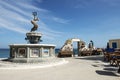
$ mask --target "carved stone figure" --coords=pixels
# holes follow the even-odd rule
[[[38,24],[35,22],[40,20],[35,16],[37,16],[37,12],[33,12],[34,19],[32,20],[31,21],[32,25],[33,23],[33,28],[31,28],[31,32],[34,31],[36,31],[38,28]]]
[[[40,42],[41,41],[43,40],[39,39],[42,37],[42,34],[38,32],[34,32],[38,29],[38,24],[35,22],[39,20],[38,19],[36,16],[37,16],[37,12],[33,12],[34,19],[32,20],[31,21],[32,25],[33,23],[33,27],[32,27],[30,32],[26,33],[26,36],[25,41],[26,39],[28,43],[32,44],[36,44]]]

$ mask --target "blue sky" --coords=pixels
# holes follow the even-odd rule
[[[18,44],[27,43],[24,39],[27,32],[31,31],[29,30],[34,26],[29,22],[33,19],[32,12],[36,11],[38,14],[39,19],[40,19],[38,23],[39,27],[37,31],[42,33],[43,35],[41,39],[44,41],[41,43],[55,44],[57,48],[61,48],[65,41],[66,40],[70,38],[78,38],[84,41],[85,41],[87,45],[91,39],[94,43],[96,47],[106,47],[106,44],[109,39],[116,39],[120,38],[120,0],[0,0],[0,48],[6,48],[10,47],[7,45],[12,44]]]

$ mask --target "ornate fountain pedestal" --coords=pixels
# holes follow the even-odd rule
[[[10,47],[10,55],[9,60],[13,62],[20,63],[34,63],[38,62],[37,63],[39,62],[46,61],[46,59],[53,57],[55,57],[55,45],[51,44],[37,44],[42,40],[40,39],[42,36],[42,34],[37,32],[33,32],[35,31],[26,33],[26,37],[25,40],[27,40],[29,44],[13,44],[9,45]]]
[[[20,63],[35,63],[45,61],[45,59],[52,58],[50,57],[55,57],[55,45],[51,44],[13,44],[9,45],[10,47],[10,56],[9,60],[13,62]]]
[[[29,32],[25,34],[27,35],[26,36],[25,40],[29,40],[27,41],[32,44],[36,44],[40,42],[41,40],[40,39],[42,36],[42,34],[37,32]]]

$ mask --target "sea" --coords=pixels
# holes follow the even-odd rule
[[[8,58],[9,57],[10,49],[0,49],[0,58]],[[58,48],[56,49],[55,50],[55,54],[57,55],[59,53],[60,49]],[[74,49],[74,53],[77,53],[77,49]]]
[[[9,54],[10,50],[8,49],[0,49],[0,58],[8,58],[9,56]]]

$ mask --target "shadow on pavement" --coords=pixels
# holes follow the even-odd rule
[[[100,75],[109,76],[119,76],[114,73],[109,71],[106,71],[96,70],[96,73]]]
[[[104,68],[104,70],[109,71],[118,71],[114,68]]]
[[[95,60],[103,61],[103,56],[83,56],[81,57],[76,57],[75,59],[88,60],[92,60],[97,61]]]

